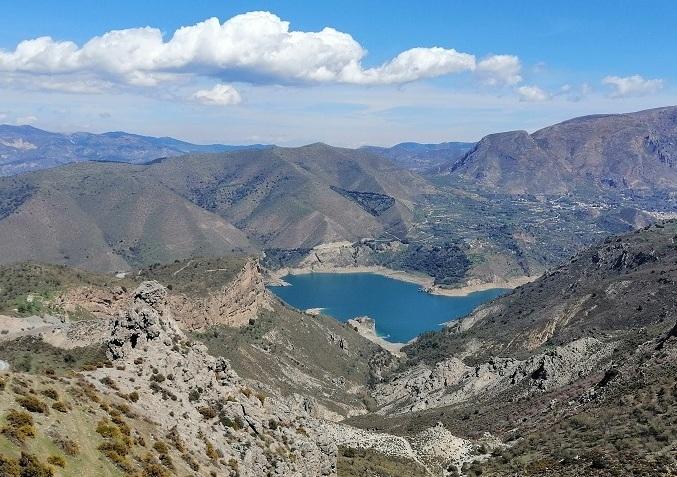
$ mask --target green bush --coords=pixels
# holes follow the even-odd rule
[[[50,455],[52,456],[48,457],[47,462],[52,465],[57,466],[62,468],[65,467],[66,463],[65,459],[61,456],[57,455]]]
[[[36,397],[31,395],[17,397],[16,400],[22,407],[31,412],[45,414],[49,414],[49,407],[47,404]]]
[[[68,413],[69,409],[67,404],[61,401],[57,401],[53,403],[52,408],[58,411],[64,413]]]
[[[57,401],[59,398],[57,391],[52,388],[48,388],[41,391],[41,393],[45,396],[55,401]]]
[[[80,453],[80,449],[78,443],[71,439],[66,437],[58,436],[53,442],[67,455],[71,456],[75,456]]]
[[[54,473],[53,469],[47,465],[41,463],[34,455],[22,452],[19,460],[19,464],[21,467],[21,477],[53,477]]]
[[[205,420],[214,419],[217,415],[217,414],[216,410],[209,406],[198,407],[198,412],[202,415]]]
[[[7,424],[1,431],[7,438],[19,444],[25,443],[28,438],[35,436],[36,432],[33,426],[33,418],[28,412],[10,409],[6,417]]]
[[[10,458],[9,456],[5,456],[0,453],[0,476],[5,477],[21,477],[21,468],[17,459]]]

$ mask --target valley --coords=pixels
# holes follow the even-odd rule
[[[677,477],[677,129],[677,2],[596,2],[284,1],[162,0],[101,2],[25,0],[3,4],[0,34],[0,477]]]
[[[675,469],[669,443],[675,442],[674,427],[675,303],[677,221],[668,221],[603,241],[542,276],[441,329],[424,334],[395,354],[364,338],[351,326],[325,316],[301,313],[284,305],[263,287],[265,271],[251,260],[202,258],[152,266],[124,277],[80,271],[61,266],[26,264],[2,268],[3,314],[0,324],[0,358],[9,364],[0,396],[3,412],[22,407],[26,395],[43,404],[52,387],[66,411],[42,411],[26,406],[34,429],[21,441],[7,430],[0,437],[0,445],[12,457],[28,445],[40,463],[53,454],[62,456],[66,470],[87,464],[99,475],[119,475],[156,467],[169,475],[182,469],[196,474],[257,475],[277,469],[296,475],[357,475],[361,472],[384,472],[388,475],[454,475],[538,475],[545,466],[560,475],[600,475],[651,470],[667,476]],[[93,446],[72,432],[87,412],[99,421]],[[104,424],[134,435],[134,440],[110,452]],[[57,433],[78,447],[76,455],[43,444]],[[648,419],[650,430],[625,418],[620,401]],[[615,440],[600,444],[597,436],[600,420],[606,421]]]
[[[483,476],[673,475],[677,470],[674,454],[677,273],[677,192],[669,140],[677,107],[652,111],[577,119],[538,132],[491,135],[477,143],[347,149],[319,143],[296,148],[271,147],[181,155],[148,161],[82,161],[0,178],[0,366],[0,468],[44,468],[45,475],[76,475],[86,468],[100,476],[258,475]],[[645,141],[632,157],[619,155],[617,144],[604,135],[589,137],[597,128],[614,131],[620,145]],[[579,146],[596,158],[589,175],[579,173]],[[547,177],[529,173],[537,164],[554,173]],[[638,172],[628,165],[639,154],[645,167]]]
[[[448,164],[492,161],[506,154],[530,156],[528,151],[504,149],[519,146],[519,142],[501,142],[500,148],[484,147],[497,141],[490,135],[473,148],[451,144],[395,147],[391,152],[377,148],[346,149],[317,144],[296,148],[272,147],[161,159],[145,164],[83,162],[37,172],[0,178],[0,262],[39,260],[101,271],[119,271],[203,255],[262,254],[265,267],[274,270],[294,269],[317,270],[381,267],[429,280],[432,293],[485,284],[520,283],[536,277],[609,234],[623,233],[677,213],[673,173],[664,148],[646,148],[639,152],[659,184],[632,182],[630,169],[614,169],[611,145],[596,152],[598,164],[606,164],[594,175],[566,178],[573,188],[546,187],[547,181],[515,187],[470,178],[462,167],[412,166],[407,161],[393,162],[392,154],[443,155]],[[613,131],[624,140],[644,140],[644,131],[663,145],[670,133],[677,108],[662,108],[638,113],[579,118],[535,132],[539,160],[576,167],[577,153],[565,158],[560,150],[545,148],[553,131],[577,146],[594,140],[594,133],[580,128],[587,124]],[[515,169],[500,169],[515,178],[530,176],[518,162]],[[612,174],[626,174],[626,180],[609,183]],[[480,160],[478,153],[490,155]],[[540,167],[534,162],[524,167]]]

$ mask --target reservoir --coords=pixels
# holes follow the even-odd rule
[[[368,316],[375,320],[377,334],[393,342],[407,342],[424,332],[441,328],[444,323],[466,315],[479,305],[506,293],[506,289],[493,289],[472,293],[466,296],[452,297],[433,295],[421,292],[419,285],[371,273],[308,273],[310,274],[290,275],[282,278],[292,286],[270,286],[270,290],[288,304],[298,309],[321,308],[323,313],[342,321],[361,316]]]

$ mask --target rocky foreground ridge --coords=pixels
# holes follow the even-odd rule
[[[147,475],[435,475],[558,476],[675,475],[674,445],[677,439],[677,392],[674,379],[677,368],[677,221],[667,221],[634,233],[608,239],[548,273],[437,332],[422,335],[397,356],[380,349],[349,326],[323,316],[312,316],[290,309],[269,295],[263,286],[262,270],[251,260],[231,267],[222,280],[207,271],[219,268],[183,261],[138,275],[152,280],[97,287],[90,276],[90,290],[112,289],[109,296],[90,294],[97,309],[71,309],[62,323],[57,316],[6,316],[0,323],[0,357],[12,367],[0,392],[0,414],[6,417],[29,396],[58,395],[70,411],[57,417],[32,410],[37,438],[21,443],[9,440],[0,423],[0,444],[18,457],[21,449],[45,453],[44,439],[59,433],[72,436],[76,423],[94,433],[94,444],[79,459],[68,457],[63,475],[86,464],[98,470],[93,475]],[[216,323],[187,321],[173,309],[176,296],[194,296],[197,304],[235,302],[247,322],[232,319],[226,308],[210,308],[226,318]],[[156,456],[146,455],[155,441],[165,442],[170,449]],[[143,474],[151,465],[165,473]],[[201,279],[199,290],[190,288]]]
[[[233,466],[243,476],[278,475],[331,475],[335,473],[336,445],[316,432],[317,427],[308,416],[284,402],[255,392],[246,386],[224,358],[217,359],[209,355],[205,346],[188,340],[171,316],[166,288],[156,282],[145,282],[134,291],[133,305],[116,318],[106,350],[115,368],[95,371],[89,374],[93,384],[103,388],[101,381],[114,383],[120,392],[127,394],[135,392],[139,395],[137,404],[139,412],[168,432],[174,428],[188,449],[192,450],[199,462],[208,468],[216,468],[221,475],[234,475]],[[209,439],[219,459],[230,463],[228,471],[204,456],[205,439]]]
[[[105,300],[96,287],[72,295],[94,297],[90,319],[61,321],[56,317],[32,317],[31,329],[16,329],[0,338],[0,351],[4,354],[28,345],[38,357],[45,353],[74,355],[103,352],[108,361],[84,366],[78,382],[68,374],[56,379],[67,385],[84,389],[87,399],[69,401],[73,413],[101,413],[87,402],[97,402],[112,417],[92,417],[96,434],[113,436],[79,458],[77,465],[68,456],[66,470],[98,461],[96,475],[117,475],[111,469],[119,468],[127,475],[149,475],[151,467],[161,475],[343,475],[337,466],[345,452],[366,452],[380,460],[402,463],[424,476],[478,458],[480,446],[495,447],[499,443],[490,437],[472,440],[456,437],[441,425],[410,436],[369,431],[340,423],[345,415],[364,414],[370,379],[378,379],[380,369],[394,358],[360,336],[357,332],[324,316],[311,317],[281,307],[263,289],[263,293],[276,310],[258,309],[257,318],[242,329],[233,323],[212,325],[205,334],[187,335],[192,325],[175,320],[171,291],[156,281],[144,281],[131,291],[117,286]],[[262,275],[254,262],[247,262],[226,290],[239,290],[240,296],[254,298]],[[249,341],[229,341],[226,335],[218,339],[227,345],[238,342],[238,352],[210,353],[214,340],[205,340],[209,347],[194,338],[239,329],[245,335],[263,333]],[[37,434],[63,431],[73,415],[67,414],[65,420],[38,422]],[[250,374],[249,367],[258,363],[271,372],[278,371],[287,387],[263,373]],[[11,369],[9,380],[37,385],[40,381]],[[149,437],[160,449],[169,446],[158,458],[145,456]],[[0,395],[0,412],[12,403],[10,395]],[[224,355],[234,358],[247,377],[241,377]],[[290,333],[307,334],[312,343],[293,338]],[[244,311],[255,299],[237,301]],[[27,318],[4,317],[8,320],[18,323]],[[68,394],[70,388],[58,388],[58,392]],[[117,408],[124,409],[124,417],[118,416]],[[12,360],[12,368],[21,363]]]

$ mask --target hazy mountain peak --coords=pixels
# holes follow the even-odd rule
[[[198,145],[168,137],[159,138],[129,133],[122,131],[113,131],[100,134],[85,132],[78,132],[67,134],[49,132],[30,126],[0,125],[0,175],[9,175],[52,167],[72,162],[99,161],[138,163],[146,163],[159,158],[175,156],[197,152],[224,152],[245,149],[262,149],[270,146],[260,145],[236,146],[218,144]]]

